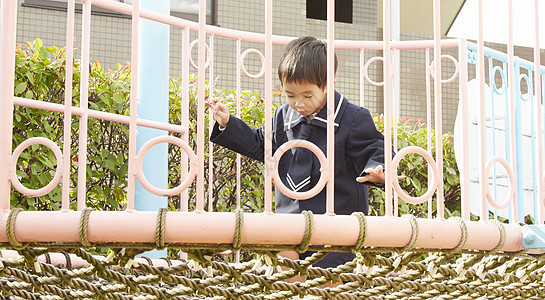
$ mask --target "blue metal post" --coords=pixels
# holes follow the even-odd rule
[[[139,53],[138,104],[137,109],[139,118],[168,122],[169,110],[169,29],[168,25],[145,19],[140,20]],[[148,181],[153,185],[160,188],[168,188],[168,145],[164,142],[151,148],[147,153],[143,163],[143,171]],[[168,198],[154,195],[143,188],[137,180],[135,192],[135,209],[143,211],[154,211],[168,206]],[[170,14],[170,0],[141,0],[141,8],[166,14]],[[137,136],[137,149],[140,149],[143,144],[152,138],[167,134],[166,132],[150,128],[138,127]],[[166,250],[148,252],[142,255],[154,258],[166,257]]]

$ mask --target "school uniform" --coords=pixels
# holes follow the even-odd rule
[[[335,214],[348,215],[356,211],[368,213],[368,189],[366,184],[358,183],[355,178],[364,175],[364,170],[384,164],[384,137],[377,130],[368,110],[351,103],[339,93],[335,92],[334,126],[335,130],[335,193]],[[296,139],[308,140],[316,145],[327,155],[327,104],[314,117],[306,118],[291,108],[287,103],[275,109],[273,123],[272,142],[273,152],[285,142]],[[264,142],[265,136],[264,127],[253,129],[240,119],[230,116],[227,126],[221,129],[216,122],[210,138],[212,142],[259,161],[264,162]],[[309,149],[298,147],[285,152],[278,165],[278,173],[285,186],[294,191],[302,192],[311,189],[320,179],[320,161]],[[294,200],[284,195],[276,188],[275,205],[277,213],[300,213],[304,210],[309,210],[316,214],[326,213],[326,186],[322,191],[312,198],[305,200]],[[332,253],[315,265],[323,267],[336,266],[352,259],[354,255],[350,253]]]

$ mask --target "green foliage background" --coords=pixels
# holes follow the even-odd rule
[[[87,198],[87,206],[101,210],[114,210],[122,208],[126,203],[128,148],[128,125],[89,118],[88,131]],[[65,50],[57,47],[45,47],[39,38],[33,42],[19,45],[16,52],[15,95],[64,105],[64,81],[66,62]],[[88,66],[90,72],[88,100],[91,109],[112,113],[128,115],[130,82],[130,66],[118,64],[115,70],[105,70],[95,61]],[[38,136],[46,137],[56,142],[62,150],[63,124],[63,114],[15,106],[13,133],[13,149],[27,138]],[[230,211],[236,207],[236,154],[217,145],[213,150],[214,180],[210,183],[206,175],[205,186],[212,184],[212,210],[217,211]],[[50,181],[56,168],[56,161],[52,151],[35,144],[23,152],[18,161],[17,175],[21,182],[29,188],[40,188]],[[263,165],[241,156],[241,204],[246,211],[262,211],[264,192]],[[445,198],[448,216],[459,215],[460,201],[459,178],[453,151],[452,134],[443,134],[443,145]],[[400,162],[399,171],[405,178],[399,183],[409,195],[418,196],[426,192],[427,186],[427,162],[419,155],[408,155]],[[59,184],[50,194],[39,197],[26,197],[13,189],[11,195],[12,206],[22,207],[28,210],[58,210],[61,202],[61,188]],[[260,127],[264,121],[264,105],[259,93],[241,92],[241,118],[252,127]],[[398,148],[414,145],[426,148],[426,130],[419,121],[407,120],[398,124]],[[73,116],[71,124],[72,128],[71,147],[71,209],[76,207],[76,194],[75,189],[77,185],[79,117]],[[180,124],[182,91],[180,78],[170,78],[170,123]],[[196,78],[192,77],[189,85],[190,105],[189,144],[192,149],[196,149],[196,105],[197,89]],[[180,147],[169,145],[169,186],[177,186],[180,181]],[[384,215],[384,190],[373,188],[370,194],[370,215]],[[427,213],[427,203],[413,206],[399,200],[399,214],[410,213],[423,218]],[[72,89],[72,104],[79,107],[79,95],[80,62],[75,59]],[[231,90],[214,90],[214,97],[219,97],[235,114],[235,92]],[[180,208],[180,196],[169,198],[170,209]],[[189,189],[190,209],[194,208],[195,183]],[[376,115],[375,120],[378,130],[383,131],[384,122],[381,116]],[[204,153],[208,156],[208,142]],[[204,134],[208,136],[208,125]],[[208,188],[204,197],[208,199]],[[205,124],[209,123],[207,114]]]
[[[443,157],[443,176],[445,207],[445,217],[456,216],[460,216],[461,206],[461,197],[460,190],[459,173],[454,153],[454,148],[453,135],[450,133],[444,133],[442,137]],[[408,154],[400,161],[398,169],[398,175],[404,176],[399,182],[401,187],[409,196],[416,197],[420,196],[427,192],[428,180],[428,165],[426,160],[421,155],[413,154]],[[397,123],[398,150],[408,146],[417,146],[427,150],[427,141],[428,131],[424,124],[418,119],[407,118]],[[370,215],[384,215],[385,207],[384,200],[385,194],[383,189],[372,187],[370,190]],[[417,205],[409,204],[400,199],[398,207],[399,214],[412,214],[418,217],[428,217],[428,203],[426,202]],[[375,115],[374,120],[378,130],[384,133],[384,120],[382,115]],[[431,138],[432,157],[436,157],[435,131],[431,129]],[[431,210],[434,215],[437,213],[436,201],[436,193],[433,197]]]
[[[114,210],[122,208],[126,203],[128,159],[128,125],[89,118],[88,128],[87,200],[87,206],[101,210]],[[65,49],[54,47],[45,47],[39,38],[32,43],[18,45],[16,53],[15,95],[64,105],[64,84],[66,61]],[[95,60],[89,66],[89,108],[104,112],[129,115],[130,66],[118,64],[116,70],[106,70]],[[63,114],[15,106],[13,132],[13,149],[27,138],[41,136],[54,140],[62,150],[63,138]],[[213,147],[214,179],[212,183],[213,202],[212,206],[215,211],[227,211],[236,208],[236,154],[221,147]],[[35,189],[43,187],[53,178],[57,163],[52,151],[35,144],[22,153],[18,161],[17,176],[24,186]],[[262,165],[241,157],[241,191],[242,207],[248,211],[262,211],[263,186]],[[10,204],[30,210],[59,210],[61,203],[61,185],[48,194],[40,197],[27,197],[12,189]],[[241,92],[241,116],[251,126],[260,126],[264,121],[264,102],[257,93]],[[70,204],[73,210],[76,206],[76,195],[78,160],[79,117],[72,118]],[[181,124],[181,79],[171,79],[169,89],[170,123]],[[190,78],[190,123],[189,146],[196,151],[196,108],[197,86],[195,78]],[[169,187],[179,185],[181,172],[180,159],[180,147],[169,145]],[[79,106],[80,61],[74,60],[72,105]],[[235,93],[231,90],[215,90],[216,95],[235,113]],[[180,196],[169,198],[169,204],[172,209],[179,208]],[[190,209],[194,207],[195,184],[189,187]],[[208,188],[204,196],[208,200]],[[208,143],[205,152],[208,157]],[[209,124],[207,114],[205,124]],[[205,185],[209,185],[207,175]]]

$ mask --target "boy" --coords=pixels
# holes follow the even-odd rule
[[[325,43],[312,37],[301,37],[290,42],[286,47],[281,57],[278,69],[279,78],[287,97],[287,103],[277,108],[274,114],[273,125],[273,152],[285,142],[295,139],[303,139],[314,143],[327,155],[326,129],[327,119],[327,56]],[[339,93],[335,91],[335,214],[349,215],[357,210],[368,214],[368,188],[363,183],[384,184],[384,136],[377,131],[371,115],[367,109],[352,104]],[[210,140],[241,154],[260,161],[264,162],[264,128],[252,129],[241,120],[229,114],[227,107],[215,98],[206,104],[212,109],[216,122]],[[301,192],[311,189],[317,182],[320,176],[320,163],[315,155],[307,149],[298,147],[284,153],[278,165],[279,175],[286,187]],[[276,190],[275,197],[276,213],[300,213],[304,210],[309,210],[316,214],[326,213],[325,189],[310,199],[300,201],[291,199]],[[353,259],[355,255],[351,253],[331,253],[314,265],[321,268],[335,267]],[[302,253],[301,258],[307,257],[310,253]],[[335,73],[338,64],[335,55]]]

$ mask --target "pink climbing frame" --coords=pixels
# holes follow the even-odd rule
[[[93,243],[155,243],[157,212],[134,211],[134,185],[137,178],[147,190],[158,195],[181,195],[183,200],[179,211],[168,211],[166,220],[165,243],[233,243],[236,218],[234,213],[207,212],[204,207],[205,145],[205,85],[207,57],[214,56],[213,43],[215,36],[235,40],[240,51],[240,41],[263,43],[265,53],[254,49],[236,53],[239,69],[250,78],[264,77],[265,105],[265,131],[272,132],[272,46],[287,44],[293,37],[272,35],[272,0],[265,0],[265,33],[246,32],[206,25],[206,1],[200,0],[199,22],[194,22],[141,9],[137,0],[131,5],[109,0],[83,0],[81,65],[88,65],[92,5],[132,15],[132,74],[130,117],[90,110],[87,100],[89,75],[87,67],[81,70],[80,107],[71,106],[71,93],[75,0],[68,1],[67,26],[67,91],[64,105],[13,96],[16,11],[17,1],[1,1],[0,54],[0,242],[8,242],[6,223],[10,209],[10,192],[13,188],[30,197],[45,195],[60,183],[63,188],[62,207],[60,211],[25,211],[18,214],[15,224],[15,238],[20,242],[80,242],[79,224],[86,197],[86,168],[78,168],[77,211],[69,209],[69,175],[70,154],[71,116],[79,116],[80,128],[87,128],[88,118],[95,118],[129,125],[129,153],[128,202],[125,211],[105,212],[91,212],[87,229],[89,241]],[[396,206],[398,199],[414,204],[437,201],[437,216],[416,220],[419,230],[416,247],[440,249],[453,249],[460,243],[463,232],[459,223],[444,218],[442,145],[438,142],[435,150],[416,147],[397,149],[398,154],[393,159],[390,151],[386,151],[386,183],[385,216],[367,217],[366,246],[389,247],[405,247],[415,233],[409,219],[398,216]],[[137,118],[136,103],[138,68],[138,26],[140,18],[147,18],[182,29],[182,77],[183,103],[188,103],[189,67],[193,64],[198,73],[197,150],[187,146],[187,126],[162,123]],[[328,0],[327,42],[329,54],[335,49],[348,49],[360,52],[361,104],[364,100],[364,82],[384,87],[384,120],[391,120],[395,100],[392,94],[393,62],[391,50],[415,49],[427,52],[427,78],[441,78],[441,60],[429,63],[430,49],[436,57],[451,59],[457,67],[451,79],[457,78],[464,122],[463,135],[467,145],[467,80],[467,45],[464,39],[441,40],[440,23],[440,0],[434,0],[434,39],[429,41],[390,41],[390,1],[384,1],[383,41],[335,40],[334,1]],[[280,180],[273,180],[279,189],[302,201],[316,193],[325,185],[327,192],[327,214],[314,216],[314,227],[311,245],[355,246],[360,229],[356,216],[338,216],[334,215],[333,171],[333,102],[328,102],[328,157],[311,144],[298,142],[285,146],[282,151],[295,146],[308,147],[321,157],[322,177],[318,187],[306,193],[289,192]],[[244,214],[243,244],[294,245],[301,243],[305,230],[305,217],[301,215],[274,214],[272,204],[272,178],[276,178],[275,166],[280,154],[273,155],[270,135],[265,136],[265,212]],[[13,105],[65,113],[63,150],[52,141],[42,138],[29,138],[12,151]],[[182,172],[182,184],[168,189],[159,189],[148,183],[141,167],[143,158],[149,148],[158,143],[171,143],[183,148],[186,169]],[[500,244],[502,229],[488,220],[486,204],[499,208],[496,198],[492,199],[485,184],[481,185],[482,221],[469,221],[468,168],[467,163],[460,168],[462,187],[462,217],[467,227],[466,249],[491,250]],[[51,149],[57,158],[57,169],[54,179],[45,187],[35,190],[28,189],[19,182],[15,170],[19,154],[32,144],[41,144]],[[430,179],[428,192],[418,197],[408,196],[399,186],[394,172],[400,160],[409,153],[421,154],[429,163]],[[434,99],[434,112],[429,104],[427,124],[434,124],[436,141],[442,138],[442,86],[453,80],[433,80],[433,98],[428,85],[428,99]],[[511,252],[523,250],[521,229],[515,214],[508,224],[503,224],[505,243],[501,250]],[[136,126],[145,126],[182,134],[182,138],[161,137],[151,140],[136,152]],[[483,87],[484,75],[482,1],[479,1],[478,79]],[[249,51],[257,53],[263,61],[263,70],[258,74],[249,74],[244,67],[244,57]],[[383,61],[383,82],[375,82],[368,77],[367,67],[375,61]],[[87,132],[82,129],[79,133],[78,163],[84,165],[87,160]],[[510,164],[496,157],[491,161],[501,163],[509,173],[510,186],[514,188],[516,157],[512,156]],[[188,211],[186,188],[196,180],[196,211]],[[198,32],[198,61],[196,66],[190,56],[190,31]],[[391,122],[385,122],[385,148],[389,149],[396,145]],[[536,37],[535,66],[540,69],[537,7],[539,1],[535,0],[536,12]],[[510,18],[508,51],[510,71],[513,66],[512,22]],[[488,178],[484,149],[478,154],[482,159],[480,179]],[[365,50],[383,50],[384,56],[364,59]],[[328,58],[328,86],[333,84],[333,62],[331,54]],[[506,201],[515,211],[517,206],[517,192],[515,188]],[[540,73],[534,75],[537,98],[541,100]],[[445,48],[458,49],[458,60],[441,52]],[[540,200],[536,221],[543,223],[543,204]],[[541,179],[538,186],[539,199],[543,199]],[[188,109],[186,105],[181,112],[187,121]],[[462,158],[470,155],[466,146],[462,151]],[[536,164],[543,166],[541,150]],[[241,76],[237,76],[237,90],[240,90]],[[539,135],[539,147],[543,150],[543,138]],[[213,78],[213,68],[209,68],[209,78]],[[537,125],[542,128],[541,112]],[[328,89],[330,99],[334,89]],[[535,109],[542,111],[540,102]],[[480,98],[485,98],[482,87]],[[509,0],[509,12],[513,6]],[[538,174],[544,174],[541,166]]]

